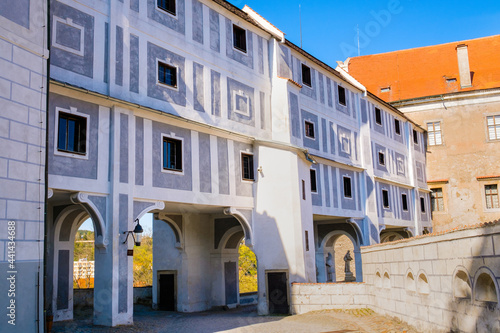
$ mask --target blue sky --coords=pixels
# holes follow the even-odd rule
[[[334,67],[337,60],[344,60],[349,56],[357,56],[357,27],[359,27],[360,37],[361,55],[373,54],[411,48],[452,42],[500,34],[500,3],[496,1],[468,1],[458,0],[454,1],[400,0],[377,0],[371,1],[349,0],[337,1],[327,0],[228,0],[234,5],[242,9],[245,3],[285,33],[288,40],[300,46],[299,9],[300,3],[302,15],[302,34],[303,48],[318,59]]]

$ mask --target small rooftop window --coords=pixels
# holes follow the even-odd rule
[[[381,89],[381,93],[390,92],[391,88],[390,86],[388,87],[382,87]]]

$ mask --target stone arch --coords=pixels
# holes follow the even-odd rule
[[[165,207],[165,203],[161,201],[157,201],[153,203],[147,202],[140,202],[134,201],[134,214],[135,216],[134,221],[141,218],[146,214],[155,210],[163,210]]]
[[[382,230],[380,234],[380,243],[383,243],[395,241],[407,238],[408,237],[404,237],[401,233],[393,231]]]
[[[92,200],[89,199],[89,194],[82,192],[78,192],[70,196],[70,200],[75,204],[80,205],[88,213],[92,220],[94,226],[95,234],[95,246],[98,248],[106,248],[109,242],[106,236],[105,231],[105,221],[99,210]]]
[[[154,219],[162,221],[168,224],[171,228],[174,234],[176,241],[175,247],[179,249],[184,249],[184,240],[182,231],[183,223],[182,219],[182,215],[169,215],[163,212],[159,212],[154,214]],[[156,208],[150,206],[142,211],[143,215],[152,210],[159,209],[155,204]]]
[[[482,267],[478,269],[475,275],[474,282],[474,286],[473,290],[474,300],[480,302],[498,303],[499,288],[494,275],[488,267]]]
[[[219,248],[222,250],[238,250],[238,246],[243,238],[245,237],[243,229],[239,226],[235,226],[226,231],[222,237],[218,245],[218,249]]]
[[[407,290],[411,292],[416,292],[416,284],[414,275],[411,269],[408,269],[406,276],[405,285]]]
[[[472,295],[472,286],[469,273],[465,267],[461,266],[457,266],[453,274],[452,287],[454,299],[471,299]]]
[[[104,252],[106,251],[107,239],[103,233],[105,231],[102,217],[99,211],[85,193],[78,193],[71,196],[71,200],[74,204],[68,206],[63,209],[54,217],[53,234],[53,257],[52,278],[53,287],[52,292],[52,309],[55,321],[68,320],[73,319],[73,268],[75,236],[77,231],[86,219],[90,217],[94,228],[95,238],[94,246]]]
[[[417,283],[417,290],[419,294],[429,294],[430,292],[430,287],[427,276],[424,271],[420,271],[418,274]]]
[[[334,230],[327,233],[323,238],[320,243],[316,253],[317,277],[318,282],[324,281],[325,283],[328,279],[326,269],[325,250],[327,248],[333,247],[338,239],[342,236],[346,236],[352,243],[354,248],[354,259],[355,269],[350,268],[355,271],[356,282],[361,282],[362,278],[361,263],[361,256],[359,238],[355,238],[352,234],[344,230]],[[332,282],[336,282],[336,273],[334,270]],[[335,259],[335,250],[332,254]],[[353,227],[354,234],[356,234],[356,230]]]
[[[243,229],[245,237],[245,243],[249,248],[253,248],[253,233],[252,228],[249,221],[247,219],[241,212],[232,207],[228,207],[223,210],[223,214],[233,216],[241,225]]]

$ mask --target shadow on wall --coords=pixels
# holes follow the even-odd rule
[[[461,240],[464,242],[470,241],[470,245],[471,257],[457,258],[457,264],[452,277],[452,296],[447,306],[451,313],[449,325],[451,332],[500,332],[500,324],[499,289],[498,282],[500,279],[500,251],[498,243],[498,235],[485,235],[487,236]]]

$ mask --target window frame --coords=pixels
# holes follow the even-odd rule
[[[413,143],[416,145],[420,144],[419,143],[418,134],[418,130],[417,132],[414,128],[413,131]]]
[[[444,201],[444,197],[443,188],[441,187],[438,187],[434,188],[430,188],[431,192],[431,210],[433,213],[440,212],[444,212],[445,210]],[[439,204],[440,200],[442,202],[442,206],[443,210],[439,209],[440,206]],[[440,195],[434,196],[435,193],[440,193]],[[434,209],[436,206],[438,209]],[[439,191],[434,191],[436,190],[441,190]]]
[[[395,118],[394,117],[395,123],[394,121],[394,126],[395,134],[401,136],[401,121],[399,119]]]
[[[90,127],[89,124],[90,119],[90,115],[76,111],[78,109],[71,106],[69,110],[64,108],[56,107],[55,127],[54,136],[54,155],[63,156],[87,160],[89,155],[89,141],[90,136],[88,132]],[[85,152],[76,152],[67,150],[59,149],[59,121],[61,112],[67,114],[71,117],[78,117],[84,119],[86,123],[85,136]]]
[[[178,71],[179,73],[179,69],[178,67],[168,63],[166,63],[168,62],[163,60],[157,59],[156,78],[157,85],[178,91],[179,89],[179,82],[178,77],[179,79]],[[171,85],[165,82],[161,81],[160,80],[160,65],[167,67],[165,68],[170,68],[175,70],[175,85]]]
[[[382,166],[386,166],[385,157],[385,152],[381,151],[378,151],[378,164]]]
[[[346,199],[353,199],[352,190],[352,180],[350,176],[345,176],[344,174],[343,179],[343,197]],[[347,183],[349,185],[348,188],[346,187]],[[348,189],[348,192],[350,193],[347,193],[346,189]],[[348,182],[345,181],[348,180]]]
[[[402,201],[402,211],[407,212],[409,211],[408,204],[408,195],[406,193],[402,193],[401,195]],[[405,207],[406,205],[406,209]]]
[[[311,67],[308,66],[303,63],[301,65],[301,78],[302,84],[312,88],[312,74]],[[309,81],[304,80],[305,76],[305,71],[306,69],[308,80]]]
[[[246,55],[247,55],[248,50],[247,37],[247,29],[245,29],[233,23],[232,35],[233,39],[232,44],[233,49]],[[243,43],[243,45],[236,45],[240,43]],[[241,38],[244,37],[243,39]]]
[[[500,133],[497,133],[496,128],[498,126],[500,126],[500,122],[498,123],[496,122],[496,118],[499,117],[500,117],[500,114],[496,114],[492,115],[487,115],[485,121],[486,119],[486,133],[488,142],[496,142],[500,141]],[[494,127],[495,137],[493,140],[490,136],[490,127]],[[490,119],[491,117],[493,121],[493,125],[489,125],[488,122],[489,117]]]
[[[442,127],[441,122],[442,121],[428,121],[426,122],[427,132],[427,141],[429,146],[439,146],[444,144]],[[440,143],[437,143],[436,138],[436,133],[440,133]],[[439,124],[439,131],[435,131],[436,124]],[[433,135],[434,144],[432,144],[431,137],[431,132]],[[432,126],[433,131],[429,130],[429,125],[433,125]]]
[[[85,52],[84,48],[85,44],[85,27],[75,23],[70,19],[64,19],[57,16],[53,16],[52,39],[52,46],[73,54],[83,57]],[[79,50],[73,48],[68,46],[66,46],[57,42],[57,24],[63,24],[72,28],[79,30],[80,40]]]
[[[421,214],[425,214],[426,212],[425,198],[422,196],[420,196],[420,210]]]
[[[347,89],[340,85],[338,85],[337,91],[337,95],[338,103],[343,106],[347,106],[347,101],[346,90]],[[341,100],[341,94],[343,97],[343,103]]]
[[[492,183],[488,184],[484,184],[483,189],[484,193],[485,205],[485,209],[488,211],[492,210],[496,210],[500,209],[500,198],[498,190],[498,184],[494,183],[495,184]],[[495,202],[491,201],[491,207],[488,207],[488,197],[490,197],[492,201],[494,196],[498,197],[497,198],[497,207],[494,207],[493,203]],[[488,186],[489,187],[495,186],[496,188],[496,193],[489,193],[488,195],[486,187]]]
[[[241,180],[247,182],[255,182],[255,172],[254,155],[253,153],[246,151],[241,151],[240,153],[241,173]],[[249,174],[250,178],[245,177],[245,164],[244,162],[246,157],[250,159],[249,172]]]
[[[310,177],[311,193],[318,193],[317,178],[317,174],[316,169],[312,168],[310,168]],[[313,180],[314,178],[314,182],[313,184]]]
[[[181,137],[177,137],[174,133],[168,134],[163,134],[161,135],[162,139],[162,144],[161,172],[179,175],[184,175],[184,139]],[[168,160],[168,155],[164,156],[168,153],[166,152],[164,143],[169,140],[175,141],[180,143],[180,150],[181,154],[180,163],[180,169],[176,168],[171,168],[165,167],[164,162]],[[167,160],[165,160],[165,156],[167,158]]]
[[[304,133],[305,137],[309,138],[310,139],[316,139],[315,135],[316,133],[314,123],[308,120],[304,120]],[[308,133],[308,127],[312,128],[312,135],[311,137]],[[309,125],[311,126],[308,126]]]
[[[162,13],[166,13],[172,16],[176,17],[177,15],[177,0],[156,0],[156,9],[162,12]],[[161,7],[159,3],[161,1],[163,1],[170,4],[173,2],[173,7],[174,5],[173,11],[170,9],[165,7]]]
[[[382,189],[382,205],[384,209],[390,209],[390,203],[389,194],[389,190],[387,189]]]
[[[382,114],[382,110],[380,108],[376,107],[375,108],[375,121],[377,125],[382,126],[383,126]]]

